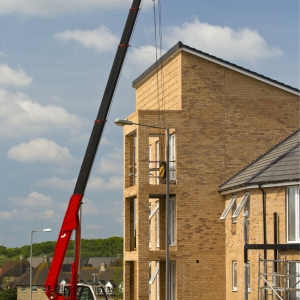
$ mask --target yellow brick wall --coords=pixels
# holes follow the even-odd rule
[[[232,212],[230,211],[224,222],[225,224],[226,238],[225,242],[226,246],[226,299],[243,299],[244,287],[244,255],[243,251],[244,247],[244,219],[242,210],[234,225],[232,222]],[[286,219],[286,187],[272,187],[264,189],[266,193],[266,230],[267,234],[266,238],[268,244],[274,244],[274,219],[273,214],[276,212],[278,216],[278,243],[283,244],[287,242]],[[258,189],[250,189],[250,213],[248,221],[249,239],[247,244],[263,244],[263,215],[262,192]],[[250,284],[251,288],[247,298],[250,300],[257,300],[258,290],[258,261],[259,253],[262,259],[264,254],[263,250],[248,250],[248,259],[250,262]],[[278,256],[282,259],[292,260],[300,260],[299,251],[292,250],[286,251],[279,251]],[[238,290],[235,292],[232,291],[232,263],[235,259],[238,264],[238,272],[237,276]],[[237,197],[236,201],[238,205],[242,198],[245,191],[236,192]],[[267,259],[274,260],[274,250],[267,250]],[[230,194],[225,196],[226,199],[225,204],[227,205],[232,195]],[[231,230],[234,226],[236,230]],[[263,270],[261,262],[261,271]],[[272,270],[267,270],[271,273]]]
[[[171,186],[171,194],[176,194],[177,224],[177,247],[170,247],[171,260],[176,260],[177,275],[177,299],[225,299],[227,284],[226,274],[228,265],[225,255],[226,242],[224,221],[218,220],[224,208],[224,199],[218,192],[218,186],[227,179],[299,127],[299,100],[297,96],[204,59],[185,52],[180,52],[164,65],[163,72],[164,90],[159,89],[160,95],[164,95],[164,104],[157,105],[157,76],[154,72],[150,74],[136,86],[137,103],[136,110],[128,119],[142,124],[166,126],[173,128],[176,132],[177,154],[176,160],[177,174],[176,186]],[[137,287],[138,299],[148,299],[148,270],[149,256],[152,261],[164,259],[164,247],[154,254],[149,251],[149,238],[148,207],[150,190],[148,173],[149,159],[148,153],[150,128],[134,126],[124,127],[125,145],[130,134],[137,134],[138,181],[135,187],[126,186],[124,192],[125,196],[137,197],[137,223],[138,230],[136,255],[125,251],[125,259],[138,261]],[[124,172],[126,178],[128,165],[126,165],[130,151],[126,149]],[[157,107],[165,107],[164,111],[157,112]],[[125,244],[129,232],[124,231]],[[125,224],[129,220],[125,213],[124,220]],[[165,191],[158,186],[157,191]]]
[[[158,73],[152,74],[146,78],[142,81],[144,84],[139,83],[139,87],[136,92],[136,110],[142,109],[157,110],[165,109],[168,110],[177,110],[181,109],[181,74],[181,57],[177,53],[171,61],[165,62],[163,69],[160,69]]]

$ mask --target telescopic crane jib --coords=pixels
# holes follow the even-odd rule
[[[77,300],[77,290],[80,247],[81,227],[79,215],[79,211],[92,167],[107,118],[114,94],[124,61],[132,34],[141,5],[141,0],[133,0],[118,48],[114,60],[106,86],[101,103],[93,128],[86,151],[74,190],[73,194],[70,199],[60,231],[54,253],[53,258],[45,284],[46,294],[49,299],[54,300],[64,300],[67,298],[59,293],[57,281],[72,233],[75,229],[75,258],[72,267],[72,276],[70,284],[68,287],[68,300]],[[96,300],[96,296],[90,290],[93,295],[91,299]]]

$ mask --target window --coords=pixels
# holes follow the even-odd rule
[[[151,248],[152,244],[152,235],[151,224],[151,220],[153,215],[151,213],[151,205],[149,202],[149,248]]]
[[[169,240],[170,245],[176,245],[176,202],[175,198],[171,198],[169,199],[170,207],[170,219],[169,217],[170,225],[170,230],[169,234],[170,238],[170,242]]]
[[[237,291],[237,261],[232,261],[232,291]]]
[[[37,292],[37,286],[32,286],[32,292]]]
[[[246,192],[243,196],[243,197],[238,206],[233,215],[233,218],[237,218],[239,215],[241,211],[245,205],[249,198],[249,192]]]
[[[149,263],[150,267],[150,272],[151,278],[150,276],[149,284],[153,284],[153,283],[155,280],[158,274],[159,270],[159,262],[156,263],[156,268],[154,270],[153,274],[151,274],[151,263]]]
[[[156,300],[159,300],[160,298],[160,284],[159,273],[158,271],[156,278]],[[159,262],[157,262],[157,265],[159,269]]]
[[[250,292],[250,261],[248,261],[247,264],[247,284],[248,292]]]
[[[133,149],[133,165],[131,167],[130,174],[132,174],[133,178],[133,183],[135,186],[136,182],[136,158],[137,160],[136,153],[136,137],[134,137],[134,139],[133,144],[134,142]]]
[[[294,186],[296,187],[291,187],[287,188],[287,241],[290,242],[299,242],[300,240],[300,210],[299,191],[300,187],[298,186]]]
[[[176,180],[176,138],[175,134],[171,134],[173,135],[170,135],[170,139],[169,144],[170,142],[169,155],[169,160],[170,158],[169,167],[170,171],[169,174],[169,181]]]
[[[77,298],[79,300],[93,300],[94,298],[93,294],[90,288],[88,287],[80,287],[82,286],[78,287]]]
[[[221,219],[225,219],[229,212],[231,208],[236,207],[236,195],[233,195],[230,200],[222,214],[220,218]]]
[[[247,212],[247,218],[249,221],[250,217],[250,198],[249,197],[251,196],[248,196],[248,200],[246,202],[244,206],[244,212]]]
[[[151,184],[153,176],[152,173],[150,173],[152,158],[152,147],[153,146],[149,145],[149,184]]]
[[[159,171],[160,162],[160,144],[158,140],[156,143],[156,167]],[[160,183],[159,176],[159,172],[158,170],[156,173],[156,184],[159,184]]]
[[[160,243],[159,239],[160,237],[159,233],[160,231],[159,228],[160,230],[159,214],[159,201],[156,201],[156,207],[158,207],[156,214],[155,220],[156,224],[156,247],[159,247],[159,241]]]
[[[153,226],[155,230],[155,235],[156,247],[159,247],[159,201],[156,201],[155,203],[155,207],[152,211],[151,208],[151,204],[149,204],[149,248],[153,247],[152,246],[152,226],[151,221],[154,215],[155,217],[155,224],[152,224],[155,226]]]
[[[24,292],[26,292],[26,286],[22,286],[22,287],[21,291]]]
[[[149,278],[150,276],[149,283],[149,299],[152,299],[159,300],[159,262],[151,261],[153,262],[149,262]],[[155,268],[152,274],[152,272],[151,269],[152,263],[155,267]],[[152,296],[153,293],[153,298]]]
[[[232,206],[232,210],[231,208],[232,214],[232,223],[236,223],[237,222],[237,218],[235,217],[233,217],[234,213],[236,209],[236,202],[235,200]]]

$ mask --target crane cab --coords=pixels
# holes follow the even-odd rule
[[[96,285],[82,284],[78,284],[77,287],[77,300],[108,300],[108,298],[105,291],[105,287],[104,286],[100,284]],[[65,284],[63,292],[63,296],[67,299],[70,294],[70,286]]]

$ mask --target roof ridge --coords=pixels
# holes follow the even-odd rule
[[[178,47],[181,48],[185,47],[209,57],[214,59],[232,66],[244,71],[252,74],[262,78],[266,80],[268,80],[280,85],[298,92],[300,92],[300,89],[293,87],[284,83],[258,73],[251,70],[243,67],[234,63],[232,63],[229,61],[210,54],[206,52],[202,51],[184,44],[182,42],[178,42]]]
[[[167,51],[159,58],[152,64],[134,80],[133,79],[132,85],[133,87],[149,74],[172,55],[175,52],[179,49],[185,48],[205,56],[228,66],[230,66],[239,70],[246,73],[251,74],[269,82],[269,85],[272,81],[272,83],[293,91],[299,94],[300,89],[291,86],[284,83],[258,73],[251,70],[218,57],[189,46],[184,44],[179,40],[176,44]]]
[[[299,132],[300,132],[300,128],[299,128],[291,134],[264,153],[251,162],[246,166],[235,174],[230,178],[218,186],[220,188],[239,175],[243,172],[248,168],[253,165],[258,161],[267,155],[276,148],[277,148],[282,144],[295,135]],[[289,148],[291,149],[297,147],[295,146],[293,147]],[[299,142],[298,141],[297,146],[299,146]],[[253,179],[252,177],[251,180]],[[290,152],[289,150],[288,152]],[[270,166],[269,164],[268,166]]]

